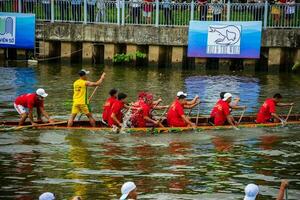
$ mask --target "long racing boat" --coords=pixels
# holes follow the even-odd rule
[[[100,131],[104,131],[111,132],[112,128],[108,127],[100,121],[96,121],[96,127],[91,127],[88,121],[75,121],[73,127],[67,127],[67,121],[58,121],[54,123],[50,124],[40,124],[35,127],[31,126],[28,121],[24,126],[18,126],[18,121],[0,121],[0,130],[21,130],[26,128],[47,129],[75,130],[83,130]],[[198,121],[196,128],[186,127],[167,127],[166,120],[167,119],[163,119],[162,122],[166,127],[162,128],[155,127],[135,128],[125,128],[121,131],[130,132],[146,132],[155,133],[178,132],[194,130],[196,131],[211,130],[230,129],[235,128],[230,125],[218,126],[214,126],[210,121],[209,116],[200,116],[199,118],[193,117],[191,119],[194,123]],[[245,128],[268,127],[275,127],[282,126],[282,123],[269,123],[259,124],[255,123],[256,116],[245,116],[241,118],[238,128]],[[300,114],[290,115],[286,124],[289,125],[300,125]],[[236,116],[234,120],[239,121],[240,116]],[[284,119],[286,119],[286,116],[280,116]]]

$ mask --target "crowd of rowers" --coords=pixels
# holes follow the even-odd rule
[[[152,114],[152,110],[165,109],[168,127],[196,127],[197,125],[191,121],[189,117],[185,114],[184,109],[192,109],[200,103],[200,99],[197,95],[191,100],[187,100],[187,94],[182,91],[178,92],[172,104],[163,106],[159,105],[162,100],[161,98],[154,100],[153,95],[148,92],[143,92],[139,93],[137,101],[126,105],[127,94],[119,92],[115,89],[111,89],[109,93],[109,97],[106,101],[103,107],[102,118],[103,123],[110,127],[116,127],[123,128],[123,123],[124,113],[130,113],[131,127],[164,127],[160,118],[153,118]],[[96,127],[96,122],[89,108],[89,99],[87,93],[87,87],[99,87],[105,79],[105,73],[95,82],[88,81],[88,77],[89,71],[82,69],[78,74],[80,78],[73,83],[73,98],[72,113],[67,125],[71,127],[78,113],[85,114],[89,119],[91,126]],[[14,105],[15,109],[20,115],[19,125],[22,125],[28,117],[32,125],[37,125],[33,118],[33,108],[37,107],[37,118],[38,122],[42,122],[42,115],[51,123],[55,122],[44,109],[44,98],[48,96],[44,89],[40,88],[34,93],[28,94],[24,94],[16,98]],[[217,101],[211,112],[211,121],[213,125],[218,126],[229,124],[234,127],[239,125],[231,114],[232,109],[246,109],[246,106],[238,106],[239,98],[232,100],[233,96],[227,92],[221,92],[220,97]],[[256,119],[256,123],[268,123],[277,122],[286,123],[276,113],[276,106],[292,106],[294,103],[281,103],[282,96],[278,93],[266,100],[260,108]]]

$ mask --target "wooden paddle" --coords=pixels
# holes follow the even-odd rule
[[[196,126],[198,126],[199,117],[200,111],[200,102],[198,105],[197,115],[196,120]]]
[[[246,109],[245,107],[237,123],[237,125],[239,125],[243,117],[246,110]]]
[[[41,127],[46,126],[56,125],[63,124],[67,123],[69,121],[62,121],[58,122],[50,123],[41,124],[33,125],[29,125],[14,127],[14,130],[18,131],[19,130],[29,128]]]
[[[284,127],[286,125],[287,121],[288,120],[290,115],[293,108],[293,106],[292,104],[287,115],[285,119],[285,120],[282,121],[282,127]]]

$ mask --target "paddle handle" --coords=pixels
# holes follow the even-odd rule
[[[41,127],[44,126],[57,125],[66,123],[69,121],[59,121],[61,122],[47,123],[43,124],[39,124],[35,126],[33,125],[29,125],[16,127],[16,130],[19,130],[25,128]]]
[[[293,108],[293,104],[290,108],[290,109],[287,116],[285,120],[286,123],[290,115]]]
[[[200,102],[198,105],[197,115],[196,120],[196,126],[198,126],[199,117],[200,111]]]
[[[237,123],[237,124],[241,124],[240,123],[243,117],[246,110],[246,109],[245,107]]]

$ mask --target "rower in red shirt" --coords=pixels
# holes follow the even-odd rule
[[[48,119],[49,122],[52,123],[54,122],[49,116],[47,112],[44,109],[44,98],[48,96],[44,89],[40,88],[36,90],[36,93],[24,94],[20,96],[17,97],[14,103],[14,106],[16,110],[20,116],[19,126],[23,125],[25,121],[28,117],[32,125],[38,125],[34,122],[33,115],[33,108],[35,107],[37,110],[37,120],[42,123],[42,116],[43,116]]]
[[[111,108],[111,111],[108,118],[108,125],[111,127],[116,126],[121,128],[122,127],[123,115],[122,110],[124,107],[128,107],[125,104],[125,100],[127,97],[127,95],[123,93],[119,93],[118,96],[117,100],[114,103]]]
[[[103,106],[102,121],[105,124],[109,123],[108,122],[109,115],[111,111],[112,106],[116,100],[117,94],[117,90],[115,89],[111,89],[109,93],[110,97],[108,98]]]
[[[177,94],[177,98],[176,99],[171,105],[167,114],[167,121],[169,126],[172,127],[186,127],[188,126],[195,127],[196,125],[190,121],[190,120],[186,115],[185,117],[184,108],[191,108],[195,107],[198,103],[197,101],[192,104],[188,103],[187,99],[186,101],[187,94],[181,91],[180,90]],[[197,99],[199,98],[198,96]]]
[[[256,123],[267,123],[274,122],[274,119],[279,121],[283,123],[285,123],[276,113],[276,106],[284,107],[293,105],[293,103],[280,103],[280,102],[282,98],[281,94],[278,93],[274,95],[273,98],[268,98],[260,108],[258,113],[257,116]]]
[[[168,107],[169,106],[163,106],[153,105],[153,95],[151,94],[147,94],[142,101],[139,102],[139,108],[141,109],[137,109],[135,113],[132,114],[131,119],[132,125],[135,127],[153,127],[155,126],[164,127],[159,120],[156,120],[152,119],[151,112],[154,109],[164,109]]]
[[[236,123],[234,119],[230,113],[230,104],[232,99],[232,95],[229,93],[225,93],[224,96],[224,98],[219,100],[218,101],[213,108],[211,112],[211,118],[213,118],[214,125],[219,126],[224,125],[226,121],[231,125],[235,127],[236,125]]]

